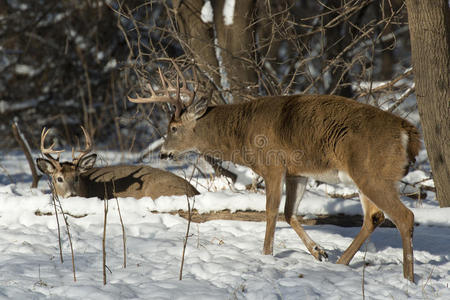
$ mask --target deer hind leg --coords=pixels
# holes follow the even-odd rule
[[[363,189],[359,186],[362,193],[366,195],[374,204],[386,214],[387,214],[396,226],[400,233],[402,241],[403,251],[403,269],[404,277],[414,283],[413,258],[413,250],[412,241],[414,226],[414,215],[400,200],[397,190],[393,181],[389,180],[378,180],[376,181],[372,181],[370,185],[364,185]]]
[[[314,242],[306,232],[300,223],[297,218],[297,210],[304,193],[306,187],[307,181],[307,177],[297,176],[286,176],[286,196],[285,211],[284,211],[286,222],[294,229],[305,245],[309,251],[317,260],[322,261],[322,259],[327,259],[328,257],[327,253],[319,246]]]
[[[263,254],[267,255],[273,253],[273,246],[274,238],[276,223],[278,215],[278,211],[281,198],[282,188],[283,175],[279,173],[279,176],[268,177],[264,177],[265,182],[266,186],[266,228],[264,244],[263,250]]]
[[[348,264],[365,241],[375,229],[377,227],[384,222],[385,218],[383,213],[377,206],[373,204],[367,196],[360,192],[361,203],[363,208],[364,216],[363,224],[360,231],[350,245],[345,251],[342,256],[338,259],[337,263],[346,265]]]

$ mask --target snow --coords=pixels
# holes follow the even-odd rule
[[[211,3],[209,0],[206,0],[201,10],[201,20],[205,23],[212,23],[213,21],[213,11]]]
[[[219,69],[221,85],[224,91],[230,89],[230,85],[227,72],[223,63],[223,60],[221,47],[218,46],[218,41],[216,37],[215,40],[215,46],[216,44],[215,51],[216,57],[218,61],[219,65]],[[233,95],[230,93],[226,93],[228,100],[227,98],[227,103],[233,103]]]
[[[97,55],[97,60],[103,60],[105,56],[105,53],[103,51],[99,51],[98,53],[97,51],[96,57]]]
[[[105,72],[109,71],[116,68],[118,64],[117,63],[116,59],[113,58],[109,60],[105,66],[104,69]]]
[[[231,26],[233,23],[234,14],[235,6],[235,0],[225,0],[224,6],[223,9],[224,24],[227,26]]]
[[[15,67],[15,73],[19,75],[23,75],[32,76],[35,74],[35,71],[31,66],[22,64],[17,64]]]
[[[2,100],[0,100],[0,112],[1,114],[6,113],[13,112],[17,110],[23,110],[32,107],[37,107],[39,103],[39,98],[36,98],[28,100],[25,99],[20,101],[14,102],[13,103]]]
[[[161,147],[164,142],[165,138],[165,135],[164,138],[161,138],[152,142],[153,143],[150,143],[146,150],[146,151],[150,151],[150,152],[155,150]]]
[[[450,299],[450,208],[439,209],[432,191],[420,202],[405,197],[401,200],[415,213],[414,250],[416,284],[411,283],[402,277],[402,248],[398,231],[394,228],[378,228],[348,266],[334,264],[358,232],[360,228],[329,225],[304,226],[313,239],[327,251],[329,259],[326,263],[314,260],[293,230],[284,222],[277,222],[273,256],[261,255],[265,231],[265,222],[252,222],[217,220],[191,225],[187,246],[182,281],[178,281],[183,241],[188,221],[176,215],[161,213],[186,208],[186,197],[163,197],[156,200],[146,199],[120,198],[119,202],[127,237],[127,268],[123,267],[122,232],[115,200],[109,202],[106,249],[107,285],[102,284],[102,262],[103,202],[94,198],[88,199],[77,197],[62,200],[62,207],[68,216],[74,249],[77,281],[73,281],[69,244],[64,225],[61,225],[64,263],[59,261],[56,218],[52,215],[37,216],[35,212],[54,212],[46,180],[41,180],[38,189],[30,189],[31,177],[25,157],[19,152],[0,152],[0,299],[36,299],[53,298],[76,299],[336,299],[362,299],[364,277],[364,294],[367,299]],[[203,193],[195,198],[194,205],[201,213],[225,209],[264,211],[265,193],[245,191],[244,185],[251,181],[252,172],[238,165],[234,169],[239,175],[238,183],[232,186],[223,178],[193,178],[192,183]],[[318,185],[311,182],[298,211],[308,215],[331,213],[360,214],[361,210],[358,199],[330,199],[327,194],[352,194],[355,190],[344,186]],[[164,162],[152,159],[152,166],[168,169],[180,175],[192,173],[192,167],[182,162]],[[406,182],[431,185],[424,171],[416,170],[402,180]],[[116,163],[123,155],[119,153],[105,152],[100,154],[106,163]],[[125,155],[127,161],[135,161],[135,155]],[[62,159],[70,157],[70,153],[63,153]],[[72,216],[88,214],[78,219]]]

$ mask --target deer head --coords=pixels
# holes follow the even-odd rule
[[[195,91],[189,90],[185,77],[173,60],[171,61],[177,72],[176,86],[173,85],[163,74],[159,67],[158,71],[161,82],[162,88],[157,91],[154,90],[150,83],[145,86],[150,93],[150,97],[140,97],[138,94],[136,98],[127,97],[129,101],[135,103],[148,103],[163,102],[172,104],[175,109],[167,131],[167,137],[160,154],[162,158],[175,158],[187,152],[194,151],[199,152],[195,145],[189,141],[194,142],[193,130],[196,124],[197,119],[201,118],[205,113],[208,107],[209,102],[207,98],[202,98],[193,103],[198,85],[195,71],[194,74],[194,81]],[[181,100],[181,95],[189,99],[185,103]],[[180,79],[181,78],[182,85],[180,88]]]
[[[173,159],[183,155],[185,153],[193,151],[194,152],[200,152],[198,141],[195,136],[195,132],[194,128],[196,127],[197,120],[203,116],[207,110],[209,102],[205,99],[201,99],[194,104],[186,108],[179,119],[172,118],[169,124],[167,134],[166,140],[161,149],[160,156],[162,159],[169,158]]]
[[[85,136],[86,142],[85,149],[81,150],[79,155],[75,156],[72,150],[72,162],[59,162],[60,154],[65,150],[54,150],[54,143],[46,149],[45,144],[45,140],[49,132],[46,128],[42,129],[40,148],[42,155],[47,158],[38,158],[36,161],[38,168],[44,173],[50,176],[54,189],[58,196],[65,197],[75,196],[80,194],[80,175],[93,167],[95,163],[97,156],[96,154],[89,154],[92,149],[92,145],[91,138],[83,127],[81,127]],[[56,158],[51,155],[57,155]]]

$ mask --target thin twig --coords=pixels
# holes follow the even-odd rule
[[[113,177],[112,181],[113,189],[113,194],[116,200],[116,202],[118,210],[119,217],[122,229],[123,250],[123,267],[126,268],[127,257],[126,254],[126,234],[124,225],[123,221],[119,204],[119,201],[116,195],[115,186],[115,181]]]
[[[404,92],[402,94],[396,101],[394,105],[387,110],[390,112],[392,112],[402,104],[409,96],[415,92],[415,86],[414,84],[410,87]]]
[[[412,74],[412,68],[408,68],[401,74],[392,80],[378,86],[376,88],[370,89],[367,91],[361,92],[357,97],[357,98],[367,96],[365,95],[371,94],[376,92],[380,92],[391,88],[399,81],[407,77]]]
[[[428,298],[426,297],[425,296],[425,289],[429,282],[436,266],[433,266],[432,270],[431,271],[427,277],[427,279],[425,283],[423,284],[422,289],[422,293],[424,296],[424,298]]]
[[[102,261],[103,279],[103,283],[105,286],[107,282],[106,279],[106,228],[107,222],[108,206],[109,204],[107,199],[104,199],[103,198],[104,208],[104,221],[103,228],[102,249]],[[106,198],[107,192],[106,187],[106,183],[105,185],[105,198]]]
[[[66,232],[68,236],[69,243],[71,252],[72,264],[73,274],[74,282],[78,281],[76,279],[75,263],[73,245],[72,240],[69,227],[70,228],[67,217],[63,210],[61,202],[55,190],[53,190],[53,194],[58,204],[65,223],[66,228]]]
[[[363,300],[365,300],[365,274],[366,264],[367,246],[367,241],[365,244],[365,248],[363,260],[362,280],[362,296]]]
[[[6,175],[10,181],[10,182],[15,184],[16,183],[12,176],[10,175],[8,171],[4,166],[0,164],[0,170],[1,168]]]
[[[61,238],[60,225],[57,211],[56,198],[57,197],[58,197],[51,181],[48,181],[48,184],[51,190],[52,196],[53,206],[55,211],[55,215],[57,224],[58,238],[59,249],[60,255],[60,259],[61,263],[64,263],[63,257],[62,246]]]
[[[126,241],[126,233],[122,217],[118,199],[117,200],[117,196],[116,199],[118,209],[119,217],[121,224],[122,229],[122,233],[123,239],[122,237],[123,243],[123,267],[126,268],[127,264],[127,260]]]
[[[190,227],[192,216],[192,212],[190,202],[190,200],[188,196],[186,196],[188,208],[188,221],[186,233],[184,240],[183,247],[181,262],[180,270],[179,275],[179,280],[182,280],[183,267],[184,267],[185,252],[189,235]],[[193,198],[193,205],[194,207],[195,199],[195,195]]]

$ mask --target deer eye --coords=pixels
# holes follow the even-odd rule
[[[177,127],[173,126],[171,128],[171,132],[173,132],[173,133],[177,131]]]
[[[62,183],[63,182],[63,178],[62,177],[58,177],[57,180],[58,182]]]

